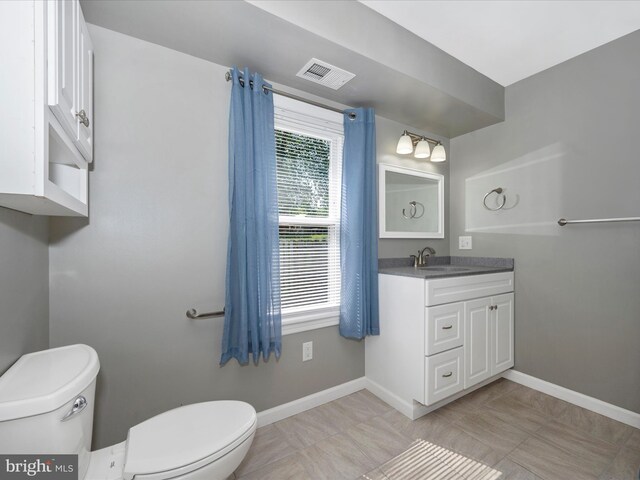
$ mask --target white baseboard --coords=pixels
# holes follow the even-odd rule
[[[410,403],[404,400],[372,380],[366,378],[366,388],[372,393],[409,418],[414,420],[448,404],[502,377],[502,375],[498,374],[471,387],[455,394],[433,405],[427,406],[415,401]]]
[[[416,416],[414,405],[404,400],[377,383],[365,377],[366,389],[404,415],[412,419],[418,418],[420,415]],[[422,415],[429,412],[425,411]]]
[[[366,380],[364,376],[356,379],[301,398],[260,412],[257,415],[258,428],[278,421],[324,404],[366,388]]]
[[[258,413],[258,427],[262,427],[364,389],[368,390],[406,416],[415,419],[499,378],[496,376],[432,406],[427,407],[416,402],[409,403],[369,379],[362,377]],[[501,375],[507,379],[608,417],[636,428],[640,428],[640,414],[608,403],[568,389],[515,370],[508,370]]]
[[[640,428],[640,414],[597,399],[552,383],[543,380],[515,370],[508,370],[502,376],[507,379],[552,396],[597,413],[626,424],[636,428]]]

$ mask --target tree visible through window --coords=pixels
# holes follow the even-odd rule
[[[329,213],[329,178],[330,156],[330,142],[325,140],[282,130],[276,130],[276,142],[278,177],[278,198],[280,215],[286,215],[316,217],[326,217]]]

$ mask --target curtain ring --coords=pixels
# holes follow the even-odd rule
[[[500,187],[497,188],[490,191],[486,194],[485,195],[483,199],[483,203],[485,208],[490,211],[497,211],[501,209],[505,206],[506,202],[506,195],[504,195],[503,191],[504,190]],[[502,197],[502,203],[497,206],[497,208],[490,208],[486,203],[487,197],[493,193],[496,193],[497,195]]]

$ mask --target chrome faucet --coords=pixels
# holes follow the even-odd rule
[[[416,267],[417,266],[427,266],[429,256],[434,255],[436,254],[435,250],[428,246],[418,252],[418,255],[415,260],[414,265],[417,263]],[[425,251],[427,252],[425,255]]]

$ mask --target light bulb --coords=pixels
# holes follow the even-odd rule
[[[431,161],[434,162],[442,162],[446,161],[446,152],[443,145],[439,144],[434,147],[431,157]]]
[[[413,142],[410,136],[405,132],[400,138],[397,145],[396,152],[399,154],[409,154],[413,152]]]
[[[422,138],[418,143],[416,147],[414,157],[420,159],[427,158],[431,155],[430,148],[428,141],[426,139]]]

